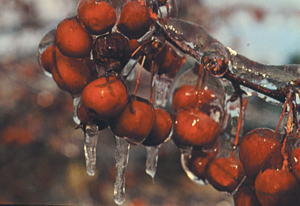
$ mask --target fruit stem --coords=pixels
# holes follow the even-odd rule
[[[276,136],[276,135],[280,126],[282,120],[285,113],[285,111],[287,107],[288,103],[289,104],[292,94],[291,90],[288,95],[283,108],[283,112],[281,114],[279,121],[275,130],[274,137],[275,140]]]
[[[199,73],[203,71],[202,79],[201,84],[199,89],[200,80],[199,83],[197,81],[197,86],[198,90],[197,95],[197,100],[196,107],[197,109],[200,103],[201,95],[203,93],[204,87],[206,83],[206,80],[208,76],[208,71],[206,70],[201,69],[204,67],[201,65],[200,64]],[[199,74],[198,80],[200,79],[200,75]]]
[[[140,81],[141,74],[143,67],[146,57],[144,54],[142,61],[139,72],[138,77],[136,83],[135,89],[133,95],[136,96],[137,91]]]
[[[240,109],[238,123],[236,134],[234,145],[233,149],[233,153],[234,153],[237,147],[238,142],[241,128],[242,121],[243,111],[243,100],[242,95],[239,95],[240,105]]]
[[[288,155],[285,148],[286,146],[286,144],[287,138],[291,130],[292,122],[292,115],[293,117],[292,110],[292,102],[289,102],[289,106],[290,106],[289,110],[287,126],[286,136],[285,136],[283,144],[282,143],[281,153],[284,158],[283,163],[282,170],[289,171],[288,162]]]

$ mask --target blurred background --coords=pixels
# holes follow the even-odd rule
[[[72,117],[72,99],[69,94],[60,90],[52,79],[44,75],[38,64],[37,57],[38,44],[43,36],[65,18],[76,14],[79,0],[0,0],[0,204],[79,205],[116,205],[113,201],[114,167],[114,140],[109,130],[102,131],[98,142],[97,155],[97,174],[93,177],[87,176],[83,151],[83,132],[75,127]],[[178,18],[194,22],[204,27],[221,42],[251,59],[264,63],[277,64],[300,63],[300,0],[294,0],[246,0],[242,1],[234,0],[180,0]],[[160,151],[157,174],[153,183],[151,177],[144,173],[146,153],[142,146],[131,147],[129,165],[126,174],[126,197],[125,206],[144,205],[161,205],[165,206],[186,205],[225,206],[234,205],[231,197],[216,191],[209,186],[199,186],[188,179],[180,165],[180,154],[173,142],[169,141],[161,147]]]

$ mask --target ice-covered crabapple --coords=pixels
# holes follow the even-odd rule
[[[255,190],[254,187],[254,182],[249,184],[246,179],[238,189],[236,193],[234,195],[234,202],[235,206],[261,206],[261,205],[256,196]],[[244,183],[247,182],[246,184]]]
[[[55,54],[54,49],[55,51],[55,46],[53,45],[49,45],[41,55],[40,58],[40,63],[44,70],[50,73],[52,73],[52,70],[55,65]]]
[[[258,174],[264,164],[266,159],[276,154],[280,154],[281,148],[281,144],[274,137],[275,131],[269,129],[263,128],[259,128],[251,131],[246,134],[243,139],[240,145],[239,153],[239,157],[244,169],[246,176],[251,179],[254,180]]]
[[[117,24],[117,26],[118,30],[130,39],[138,39],[144,35],[149,29],[152,23],[152,20],[150,16],[148,8],[144,5],[137,1],[128,1],[124,6],[120,14],[119,20]]]
[[[93,54],[93,59],[99,64],[107,69],[112,70],[119,72],[128,62],[130,58],[130,50],[128,41],[122,34],[116,33],[110,33],[112,34],[103,35],[98,37],[95,41],[92,54]]]
[[[143,145],[148,146],[156,146],[166,141],[170,134],[172,127],[173,122],[170,113],[165,110],[161,108],[155,108],[155,121],[150,133],[146,139],[142,142]]]
[[[199,110],[199,108],[187,108],[189,109],[184,109],[177,112],[174,123],[174,128],[172,138],[177,146],[181,147],[194,146],[209,146],[214,144],[219,134],[220,130],[220,124],[213,119],[208,114],[203,111]]]
[[[110,31],[116,22],[117,17],[116,13],[114,9],[111,5],[104,1],[96,0],[87,0],[89,1],[84,0],[79,3],[78,8],[78,13],[77,17],[79,21],[83,24],[85,29],[91,34],[98,35],[103,34]]]
[[[212,149],[206,150],[208,149],[204,150],[203,149],[202,147],[198,148],[194,147],[190,155],[185,157],[185,159],[188,169],[196,176],[200,179],[205,180],[206,176],[206,166],[215,158],[219,151],[220,145],[218,142]]]
[[[53,67],[52,72],[53,78],[54,80],[57,84],[59,88],[70,93],[71,94],[77,94],[81,93],[85,86],[90,82],[91,78],[91,74],[90,70],[87,65],[86,65],[84,60],[80,59],[72,58],[65,56],[56,48],[55,51],[55,58],[56,66]]]
[[[114,119],[109,122],[110,128],[114,134],[120,137],[124,137],[128,141],[135,144],[142,143],[149,134],[152,128],[155,121],[155,112],[153,107],[151,103],[147,100],[140,98],[136,96],[131,96],[130,100],[122,113]]]
[[[268,169],[258,174],[255,180],[255,189],[257,197],[262,206],[299,206],[300,190],[299,183],[294,175],[290,172],[285,170],[279,169]]]
[[[197,103],[197,99],[199,101],[198,104],[200,106],[204,104],[208,103],[216,99],[216,97],[212,90],[211,90],[207,88],[202,91],[198,97],[198,89],[193,85],[189,85],[187,84],[182,86],[175,90],[172,102],[172,107],[175,112],[181,109],[195,107]]]
[[[74,58],[84,58],[89,56],[91,51],[92,47],[93,40],[91,35],[87,33],[81,25],[77,20],[76,17],[72,17],[64,20],[58,24],[55,35],[55,43],[63,55]]]
[[[81,101],[80,101],[78,105],[77,106],[77,115],[82,124],[86,126],[87,125],[92,125],[96,124],[97,125],[99,130],[102,130],[108,127],[107,123],[103,120],[99,120],[97,119],[95,114],[89,111]],[[85,129],[84,127],[83,129]]]
[[[114,76],[104,76],[90,82],[84,89],[82,93],[82,97],[81,100],[82,102],[88,110],[96,115],[97,119],[105,120],[114,118],[121,113],[124,109],[128,101],[128,93],[126,85],[120,80]]]
[[[216,189],[220,191],[225,191],[231,193],[235,190],[241,181],[244,177],[244,172],[242,164],[240,162],[237,158],[233,157],[220,157],[222,158],[217,158],[210,162],[206,169],[206,177],[209,183]]]
[[[290,160],[292,168],[292,171],[294,175],[295,175],[299,182],[300,180],[300,147],[296,147],[298,148],[295,148],[292,152]]]

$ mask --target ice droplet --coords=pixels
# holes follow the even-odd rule
[[[54,38],[56,30],[57,29],[54,29],[50,31],[46,34],[45,35],[41,40],[38,47],[38,61],[41,66],[41,57],[42,53],[51,45],[52,45],[56,44],[54,42]],[[52,77],[52,74],[47,71],[43,68],[42,69],[42,70],[46,76],[51,77]]]
[[[186,159],[188,159],[190,155],[185,153],[181,153],[181,165],[186,174],[189,178],[190,179],[194,182],[199,185],[206,185],[206,182],[202,179],[198,178],[195,174],[190,171],[186,164]]]
[[[160,146],[160,145],[156,147],[149,146],[145,146],[146,152],[146,170],[145,168],[146,173],[152,177],[153,181],[154,181],[155,174],[156,174],[158,158],[158,154]]]
[[[78,97],[73,97],[73,121],[78,125],[79,125],[81,121],[79,119],[77,115],[77,108],[81,98],[80,96]]]
[[[116,136],[115,135],[116,145],[115,155],[116,163],[116,177],[114,187],[114,200],[116,204],[121,205],[124,203],[125,199],[125,172],[128,164],[129,154],[130,144],[123,138]]]
[[[85,156],[87,171],[88,175],[93,176],[95,175],[96,169],[95,171],[96,161],[96,151],[98,136],[98,126],[94,125],[87,125],[86,128],[84,144],[84,148]]]

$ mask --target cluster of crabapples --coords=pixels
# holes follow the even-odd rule
[[[194,67],[190,70],[196,78],[196,84],[182,84],[173,88],[171,96],[171,109],[167,109],[153,102],[153,81],[151,83],[149,100],[136,95],[139,82],[139,76],[134,92],[130,93],[126,84],[127,75],[122,75],[123,70],[131,58],[141,63],[141,69],[145,69],[151,73],[151,81],[155,75],[162,75],[172,80],[177,78],[180,70],[185,63],[187,56],[180,52],[164,39],[159,41],[152,37],[144,38],[151,31],[155,30],[155,22],[159,19],[153,4],[150,8],[144,1],[135,0],[126,2],[118,15],[111,2],[97,0],[82,0],[78,6],[78,11],[76,16],[65,19],[58,24],[53,39],[40,53],[39,61],[46,72],[50,73],[59,88],[69,93],[74,97],[80,97],[80,102],[75,108],[83,131],[89,125],[97,125],[99,130],[109,127],[116,136],[124,138],[131,144],[142,144],[146,146],[159,146],[170,138],[182,150],[192,149],[190,153],[184,157],[183,161],[189,172],[199,179],[209,183],[218,190],[234,194],[235,205],[259,205],[268,206],[299,205],[300,190],[299,186],[300,176],[300,149],[286,150],[286,144],[290,138],[288,134],[283,138],[275,131],[263,128],[258,128],[246,134],[240,143],[238,130],[233,148],[230,156],[222,156],[220,152],[222,148],[220,138],[225,132],[228,121],[224,91],[218,91],[214,86],[220,79],[210,74],[202,64],[195,63]],[[167,1],[158,1],[158,7],[168,3]],[[288,103],[292,111],[292,97]],[[241,126],[242,118],[238,118]],[[238,99],[243,99],[241,94]]]

